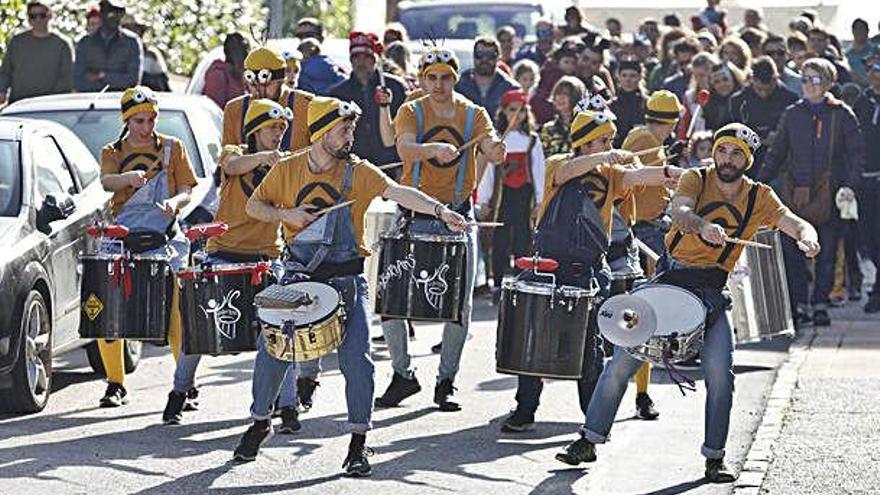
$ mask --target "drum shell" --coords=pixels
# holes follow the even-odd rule
[[[445,236],[382,236],[378,279],[376,295],[375,314],[389,318],[443,322],[460,322],[466,281],[467,244],[463,237]],[[441,273],[444,265],[449,266],[442,279],[446,282],[445,292],[435,300],[436,307],[428,300],[428,284],[416,282],[420,275],[428,277]]]
[[[560,379],[579,379],[583,376],[585,350],[595,348],[597,336],[595,328],[590,323],[590,314],[593,304],[593,297],[551,296],[520,291],[509,281],[505,281],[501,291],[496,347],[496,370],[500,373]],[[595,354],[590,352],[587,367]]]
[[[156,341],[165,342],[170,315],[170,306],[173,281],[168,261],[166,257],[138,256],[123,259],[122,264],[131,280],[131,295],[126,299],[124,285],[124,272],[118,274],[116,282],[114,275],[120,264],[116,263],[120,256],[85,256],[80,259],[83,265],[83,281],[81,286],[82,314],[79,335],[84,338],[121,339]],[[99,298],[102,293],[106,299],[101,299],[102,309],[93,321],[88,315],[88,305],[92,294]]]
[[[263,275],[259,284],[252,284],[252,273],[237,273],[233,274],[213,273],[180,280],[181,291],[180,298],[180,307],[183,330],[184,353],[195,355],[217,355],[253,351],[257,351],[257,340],[262,327],[253,304],[254,295],[268,285],[268,277]],[[221,331],[210,312],[209,300],[221,305],[226,301],[240,312],[238,321],[232,326],[233,330]],[[234,292],[238,290],[238,296],[234,297]]]
[[[281,328],[266,325],[263,332],[266,343],[266,349],[269,355],[279,360],[300,362],[317,359],[332,352],[340,346],[343,340],[345,331],[345,310],[340,306],[338,310],[322,321],[305,327],[297,327],[294,332],[294,338],[289,337]]]

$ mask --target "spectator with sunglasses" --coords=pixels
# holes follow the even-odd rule
[[[776,66],[779,80],[786,88],[794,93],[800,98],[802,95],[802,87],[799,74],[794,69],[789,66],[790,56],[787,47],[785,39],[777,35],[772,34],[762,43],[762,50],[765,55],[771,58]]]
[[[106,86],[111,91],[121,91],[141,83],[143,68],[143,46],[135,34],[120,27],[121,21],[126,11],[124,2],[120,0],[103,0],[99,3],[102,19],[102,26],[95,34],[85,36],[79,40],[76,46],[75,62],[73,68],[75,89],[80,92],[99,92]]]
[[[460,79],[455,87],[455,91],[463,95],[476,104],[483,107],[491,116],[496,114],[502,95],[512,89],[519,89],[519,84],[497,66],[500,53],[500,47],[496,39],[492,37],[482,37],[475,40],[474,51],[474,67],[463,72]]]
[[[529,59],[541,66],[546,62],[550,54],[555,49],[554,30],[554,26],[550,20],[546,18],[541,18],[536,21],[535,27],[536,31],[536,42],[523,45],[517,54],[516,60]]]
[[[49,23],[52,18],[52,11],[45,2],[34,0],[27,4],[27,17],[32,28],[13,37],[7,47],[0,70],[0,106],[7,101],[11,102],[33,96],[70,92],[72,88],[72,68],[73,60],[71,47],[68,40],[49,30]]]

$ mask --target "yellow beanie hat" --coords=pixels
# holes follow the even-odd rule
[[[122,120],[126,121],[135,114],[142,112],[150,112],[158,114],[158,101],[154,93],[150,88],[138,85],[125,90],[121,98],[121,104]]]
[[[730,143],[741,149],[747,158],[747,168],[751,167],[754,161],[754,155],[762,143],[757,133],[747,126],[739,123],[731,123],[720,128],[714,133],[712,152],[713,156],[720,145],[726,143]]]
[[[437,47],[430,47],[422,56],[419,63],[419,77],[426,77],[429,73],[442,72],[449,73],[454,77],[456,81],[459,79],[459,72],[460,64],[456,56],[453,51],[445,48]]]
[[[674,124],[678,121],[682,108],[678,98],[675,94],[667,90],[660,90],[653,93],[649,98],[646,105],[646,121],[651,122]]]
[[[617,129],[612,115],[604,112],[597,112],[589,110],[585,110],[576,114],[570,127],[571,142],[571,149],[575,150],[584,145],[604,135],[616,133]]]
[[[361,108],[354,102],[345,102],[335,98],[323,97],[316,97],[311,100],[308,108],[307,121],[310,134],[310,142],[313,143],[317,141],[340,121],[359,117],[361,114]]]
[[[253,84],[257,83],[266,84],[275,80],[284,80],[286,75],[285,71],[287,66],[284,58],[276,51],[267,47],[260,47],[251,51],[244,60],[244,78],[246,82]]]
[[[254,133],[267,126],[277,122],[283,122],[288,125],[293,116],[291,109],[283,107],[278,103],[268,99],[258,99],[251,102],[244,120],[244,131],[245,137],[249,137]]]

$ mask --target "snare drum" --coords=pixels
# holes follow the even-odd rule
[[[199,268],[185,270],[178,273],[178,281],[180,288],[180,309],[182,318],[184,353],[190,355],[217,355],[253,351],[257,350],[257,340],[261,327],[253,305],[254,296],[268,285],[269,262],[204,265]]]
[[[345,310],[342,299],[336,289],[329,284],[312,281],[306,281],[284,285],[273,285],[256,295],[254,299],[258,317],[265,325],[263,332],[268,353],[273,357],[280,360],[301,362],[316,359],[331,352],[340,346],[344,337]],[[284,331],[286,322],[292,322],[293,328],[292,335]]]
[[[173,281],[167,256],[100,254],[80,257],[83,272],[81,290],[81,314],[79,331],[81,338],[120,339],[162,341],[166,340]]]
[[[622,293],[632,289],[636,280],[644,278],[644,271],[640,268],[629,268],[622,270],[612,272],[610,278],[610,294],[614,295]]]
[[[707,311],[701,300],[688,290],[676,286],[663,284],[647,284],[634,289],[631,294],[647,301],[655,312],[657,325],[652,335],[645,344],[625,349],[629,354],[638,359],[656,364],[683,362],[697,355],[702,347]]]
[[[445,322],[460,322],[466,281],[467,243],[464,235],[449,235],[409,233],[405,234],[387,234],[381,236],[381,247],[375,309],[376,314],[388,318]]]
[[[583,372],[585,350],[595,347],[596,331],[589,324],[589,316],[597,291],[570,286],[557,286],[553,284],[507,278],[503,281],[500,301],[496,348],[496,370],[501,373],[562,379],[580,379]]]

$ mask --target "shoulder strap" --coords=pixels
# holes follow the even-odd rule
[[[456,186],[454,200],[456,206],[460,205],[465,201],[463,188],[464,180],[468,168],[469,160],[468,158],[471,154],[469,149],[468,151],[461,154],[460,162],[458,168],[456,180]],[[466,143],[471,140],[476,109],[476,106],[469,106],[467,110],[464,137]],[[478,142],[475,146],[479,146]]]
[[[163,152],[163,163],[166,168],[170,168],[172,157],[173,138],[169,136],[165,140]]]
[[[421,144],[424,136],[424,112],[420,101],[415,101],[413,106],[416,118],[416,135],[417,143]],[[412,187],[418,189],[420,184],[420,177],[422,161],[416,161],[413,166]]]
[[[353,177],[354,167],[354,160],[350,157],[349,157],[344,174],[342,186],[342,199],[339,201],[346,201],[350,192],[352,188]]]
[[[701,187],[700,191],[697,196],[694,207],[695,208],[698,206],[700,198],[705,188],[705,185],[708,173],[707,168],[701,167],[697,169],[700,175],[701,179]],[[678,230],[670,243],[668,251],[671,256],[673,252],[685,236],[685,232]]]
[[[751,219],[753,215],[758,191],[759,191],[759,183],[754,183],[749,191],[746,210],[742,220],[733,235],[733,237],[740,238]],[[735,245],[731,243],[727,243],[718,259],[718,264],[723,264],[729,257],[734,249]]]
[[[245,134],[245,121],[247,112],[249,108],[250,100],[251,97],[250,94],[245,94],[243,99],[242,106],[241,116],[240,137],[241,143],[245,144],[247,141]]]
[[[282,138],[281,147],[281,151],[290,151],[291,147],[292,138],[293,130],[293,126],[294,122],[290,121],[288,126]],[[287,106],[292,112],[294,111],[295,97],[295,90],[291,89],[288,94],[287,102]],[[297,117],[294,113],[294,118],[298,118]]]

